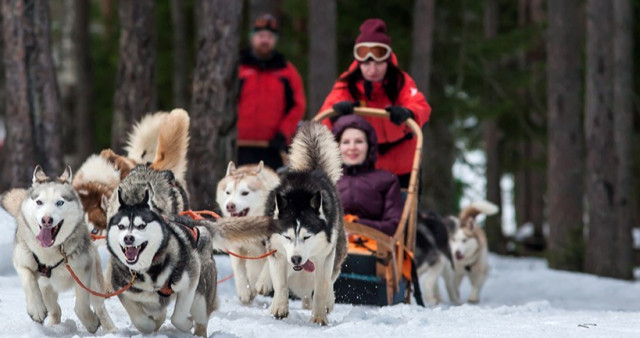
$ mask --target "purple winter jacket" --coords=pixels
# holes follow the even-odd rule
[[[377,153],[377,140],[375,132],[370,124],[364,119],[357,115],[347,115],[341,117],[334,123],[332,131],[339,142],[343,131],[348,128],[355,128],[363,131],[367,135],[368,147],[368,156],[362,164],[351,166],[343,165],[343,175],[337,185],[344,208],[345,214],[352,214],[358,216],[357,222],[374,228],[392,236],[395,232],[401,217],[403,206],[403,202],[397,177],[388,171],[375,169],[375,164]]]

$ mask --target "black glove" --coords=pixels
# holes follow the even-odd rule
[[[397,125],[401,125],[404,122],[409,118],[414,118],[414,114],[408,109],[404,107],[400,106],[390,106],[384,109],[390,113],[390,118],[391,122]]]
[[[348,115],[353,114],[355,105],[355,103],[350,101],[341,101],[336,103],[332,106],[333,109],[337,114],[331,117],[330,119],[333,123],[334,122],[340,117],[344,115]]]
[[[287,151],[287,145],[286,138],[281,132],[277,132],[273,138],[269,141],[269,148],[275,149],[279,151]]]

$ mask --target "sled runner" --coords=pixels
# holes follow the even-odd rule
[[[345,220],[345,226],[349,239],[349,254],[343,265],[340,277],[335,281],[334,288],[337,302],[355,304],[382,305],[389,305],[404,302],[409,304],[412,291],[412,270],[411,261],[415,245],[417,218],[419,175],[423,138],[421,130],[417,123],[412,119],[408,119],[404,123],[407,129],[417,139],[408,189],[403,190],[403,197],[406,195],[401,219],[394,235],[390,236],[371,227],[355,222],[347,216]],[[389,113],[381,109],[354,107],[354,114],[379,118],[389,118]],[[317,115],[314,120],[321,121],[336,114],[333,110],[329,109]]]

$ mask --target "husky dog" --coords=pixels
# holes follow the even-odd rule
[[[340,272],[341,266],[347,254],[347,244],[343,221],[343,211],[335,186],[341,175],[341,160],[338,146],[332,133],[324,126],[318,123],[309,122],[302,124],[291,146],[289,170],[281,175],[281,183],[270,195],[267,206],[267,214],[277,220],[274,231],[267,244],[270,249],[277,249],[276,253],[268,258],[274,290],[274,296],[270,311],[278,319],[287,317],[289,313],[288,296],[290,290],[303,301],[303,308],[312,310],[311,322],[323,325],[328,325],[327,314],[332,311],[335,301],[333,285]]]
[[[224,217],[261,216],[265,214],[265,205],[270,191],[277,187],[280,181],[278,175],[261,162],[256,165],[246,165],[236,168],[234,162],[229,162],[225,177],[217,185],[216,201],[220,207]],[[245,304],[251,303],[257,292],[264,295],[272,291],[272,286],[268,264],[266,260],[246,260],[231,256],[230,258],[233,270],[236,290],[240,301]],[[266,247],[263,242],[257,245],[231,247],[232,252],[255,257],[266,252]]]
[[[85,221],[91,233],[96,236],[101,235],[106,228],[106,202],[120,181],[122,173],[102,156],[96,155],[91,155],[80,168],[74,177],[73,182],[73,186],[80,197],[85,213]]]
[[[441,301],[438,284],[438,279],[443,273],[448,275],[444,277],[449,298],[454,304],[459,304],[459,298],[457,290],[454,286],[452,276],[453,260],[449,243],[449,235],[448,226],[444,223],[452,221],[450,219],[442,219],[436,212],[429,211],[425,213],[420,213],[417,227],[415,252],[414,256],[418,275],[425,275],[422,289],[426,303],[431,305],[435,305]]]
[[[167,306],[174,298],[176,303],[171,319],[174,326],[183,332],[190,332],[195,321],[195,335],[207,337],[207,325],[210,315],[217,307],[216,293],[217,275],[215,263],[212,257],[214,248],[224,248],[226,242],[264,240],[270,233],[270,218],[265,216],[261,218],[246,217],[238,221],[234,219],[222,219],[215,223],[207,220],[195,221],[189,218],[175,215],[165,217],[156,211],[153,205],[153,193],[146,189],[141,200],[131,203],[122,200],[120,192],[114,194],[119,200],[119,208],[116,214],[110,218],[107,234],[107,246],[113,258],[112,285],[118,289],[124,287],[133,279],[133,286],[119,296],[135,327],[143,333],[150,333],[158,330],[165,320]],[[236,223],[229,224],[226,220],[232,220]]]
[[[148,115],[135,125],[129,136],[127,149],[129,152],[127,156],[118,155],[110,149],[103,150],[99,156],[93,155],[86,160],[79,170],[73,181],[73,185],[80,195],[92,234],[101,235],[106,231],[107,207],[118,184],[139,164],[150,165],[150,168],[158,171],[170,170],[181,187],[184,186],[187,163],[187,155],[189,136],[189,115],[182,109],[175,109],[169,113],[163,112]]]
[[[479,214],[491,215],[496,214],[499,210],[497,206],[487,201],[477,201],[462,210],[458,218],[452,218],[454,223],[450,244],[454,259],[455,274],[453,283],[457,292],[462,280],[465,275],[469,276],[472,287],[471,293],[468,301],[471,303],[478,303],[481,289],[488,275],[488,248],[486,236],[483,230],[476,224],[475,219]]]
[[[48,317],[51,325],[61,323],[61,309],[57,301],[58,293],[75,286],[75,312],[82,323],[89,332],[95,333],[100,325],[107,331],[115,331],[115,327],[104,305],[104,299],[91,295],[75,282],[65,267],[67,263],[83,283],[90,289],[100,291],[104,290],[104,283],[99,256],[95,247],[91,243],[84,219],[80,198],[71,185],[72,177],[71,169],[69,166],[59,178],[49,178],[38,165],[34,170],[32,187],[28,190],[16,189],[7,192],[2,198],[2,206],[17,219],[18,226],[15,237],[15,244],[13,254],[13,264],[21,280],[26,296],[28,314],[35,322],[42,323]]]
[[[119,197],[114,194],[112,195],[107,208],[107,217],[110,218],[115,214],[120,207],[121,201],[123,201],[127,204],[134,204],[143,198],[145,191],[150,190],[152,196],[150,202],[152,206],[153,210],[163,215],[168,215],[177,214],[185,210],[189,209],[189,201],[187,192],[183,185],[177,180],[172,172],[168,170],[158,171],[150,168],[144,165],[138,165],[118,184]]]

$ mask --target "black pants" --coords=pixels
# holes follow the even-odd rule
[[[282,158],[278,150],[273,148],[251,147],[239,147],[238,149],[237,164],[238,166],[246,164],[256,164],[260,162],[260,161],[264,161],[264,164],[274,170],[274,171],[283,166]]]

